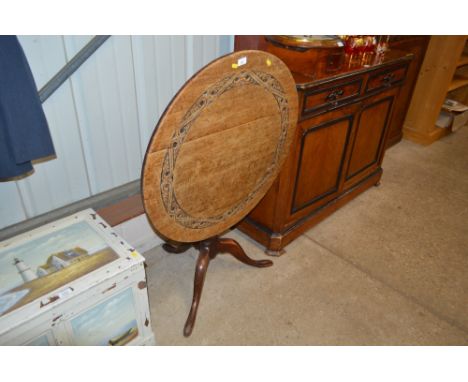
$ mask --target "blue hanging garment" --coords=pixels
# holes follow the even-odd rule
[[[33,77],[25,55],[16,36],[0,36],[0,179],[13,177],[24,174],[32,170],[32,160],[55,155],[54,149],[48,126]]]

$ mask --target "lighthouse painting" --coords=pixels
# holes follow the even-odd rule
[[[0,316],[28,303],[106,264],[119,258],[102,237],[85,221],[79,221],[63,228],[46,232],[41,236],[16,246],[8,246],[0,249]]]

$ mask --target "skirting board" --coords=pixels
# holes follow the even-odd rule
[[[153,231],[147,219],[145,213],[136,217],[126,221],[113,227],[115,232],[116,233],[123,238],[139,252],[143,254],[153,248],[165,242]]]

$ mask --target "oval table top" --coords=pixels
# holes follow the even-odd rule
[[[145,211],[155,230],[163,237],[177,242],[197,242],[220,234],[236,224],[252,210],[272,185],[288,153],[296,127],[298,107],[297,93],[292,75],[284,63],[277,57],[262,51],[240,51],[220,58],[210,63],[189,79],[173,99],[161,117],[149,142],[142,170],[142,192]]]

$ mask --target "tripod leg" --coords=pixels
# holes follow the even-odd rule
[[[194,284],[192,305],[184,327],[184,336],[187,337],[191,335],[194,325],[201,296],[206,274],[210,260],[210,246],[200,246],[200,251],[196,266]]]
[[[219,238],[217,244],[216,242],[217,248],[217,253],[228,253],[235,257],[238,260],[245,264],[257,267],[265,267],[272,266],[273,262],[270,260],[255,260],[247,256],[247,255],[242,248],[238,242],[232,239],[226,238]]]

